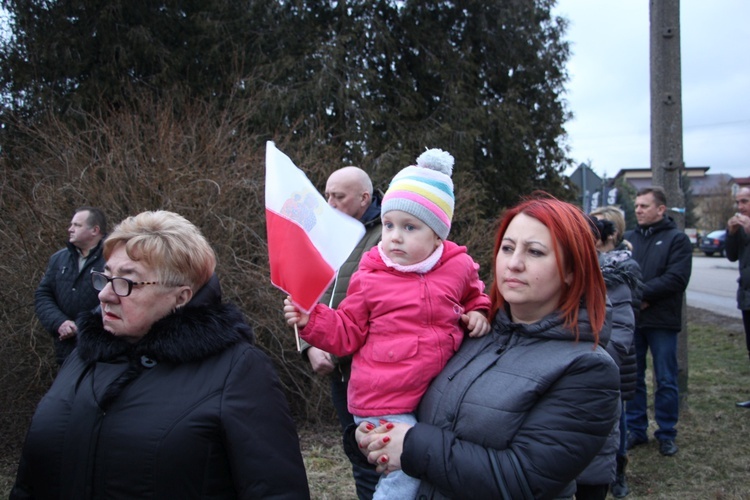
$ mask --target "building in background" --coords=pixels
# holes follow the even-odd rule
[[[686,167],[683,171],[683,175],[688,178],[690,195],[693,207],[691,219],[695,221],[693,229],[702,234],[724,227],[729,217],[734,213],[733,196],[740,187],[750,186],[750,177],[736,178],[724,173],[708,174],[710,167],[702,166],[699,167]],[[622,169],[612,178],[600,177],[584,162],[570,175],[571,182],[579,188],[579,203],[587,213],[601,205],[623,204],[616,203],[617,191],[614,186],[623,182],[627,183],[634,191],[652,184],[652,171],[648,168],[630,168]],[[685,209],[685,207],[668,207],[676,209]]]
[[[695,222],[694,226],[700,234],[723,228],[727,220],[734,212],[732,197],[733,193],[739,188],[736,182],[730,175],[721,173],[713,174],[708,173],[710,167],[706,166],[699,167],[686,167],[683,171],[683,176],[689,180],[689,195],[692,200],[692,218]],[[652,171],[647,168],[621,169],[614,179],[623,179],[636,190],[652,184]],[[668,207],[672,208],[683,209],[686,207]]]

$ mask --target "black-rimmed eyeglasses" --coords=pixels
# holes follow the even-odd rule
[[[112,283],[112,289],[115,294],[121,297],[126,297],[130,295],[134,286],[161,284],[160,282],[152,281],[135,282],[129,279],[121,277],[111,277],[99,272],[92,271],[91,274],[92,284],[95,290],[100,291],[106,287],[108,283]]]

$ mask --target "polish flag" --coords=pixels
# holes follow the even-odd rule
[[[307,313],[313,308],[335,277],[335,273],[346,260],[365,233],[364,226],[357,220],[330,207],[301,170],[270,141],[267,142],[266,159],[265,207],[269,258],[272,284],[291,296],[296,306]]]

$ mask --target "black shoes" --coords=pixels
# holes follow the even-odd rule
[[[671,456],[675,455],[678,451],[678,447],[673,440],[660,440],[659,445],[659,451],[661,455],[666,456]]]
[[[617,473],[615,481],[611,484],[610,489],[612,496],[616,498],[623,498],[629,495],[630,491],[625,474],[621,474]]]
[[[630,489],[627,482],[626,469],[628,463],[628,459],[627,455],[618,455],[616,457],[616,474],[615,481],[610,486],[610,493],[616,498],[623,498],[629,495]]]
[[[666,439],[662,440],[659,440],[659,451],[662,456],[673,456],[678,452],[678,448],[674,441],[675,440]],[[626,443],[626,446],[628,450],[638,446],[643,445],[648,443],[648,439],[639,436],[629,432]],[[750,405],[749,401],[747,405]]]
[[[640,445],[647,444],[648,440],[647,438],[641,437],[633,433],[628,433],[626,444],[626,449],[629,450],[635,447]]]
[[[737,402],[736,405],[738,407],[750,409],[750,401],[746,401],[742,402]]]

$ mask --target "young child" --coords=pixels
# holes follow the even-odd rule
[[[352,276],[346,297],[335,310],[318,303],[308,316],[294,306],[288,297],[285,301],[284,312],[288,324],[300,327],[300,336],[310,344],[339,356],[353,354],[351,378],[348,385],[348,406],[357,423],[367,420],[377,426],[380,419],[396,422],[416,423],[415,411],[429,384],[461,345],[465,330],[473,337],[483,336],[491,330],[487,319],[490,303],[478,274],[478,266],[467,253],[465,248],[447,240],[454,208],[453,186],[451,177],[454,160],[450,154],[439,149],[430,149],[418,157],[416,166],[406,167],[394,177],[382,201],[382,242],[363,256],[357,272]],[[398,471],[381,477],[374,498],[414,498],[420,481]]]

